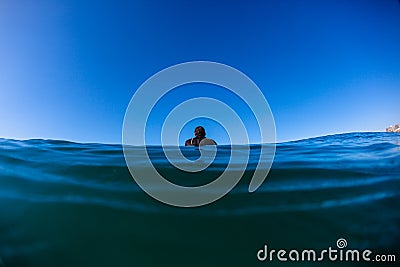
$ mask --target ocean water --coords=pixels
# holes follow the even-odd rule
[[[256,253],[266,245],[271,249],[320,249],[335,248],[338,238],[345,238],[349,249],[369,249],[376,253],[395,254],[397,262],[387,266],[400,266],[400,135],[395,133],[351,133],[313,138],[299,141],[278,144],[275,159],[268,178],[254,194],[247,191],[250,179],[260,152],[257,145],[251,146],[251,157],[246,173],[235,189],[218,201],[198,208],[179,208],[166,205],[151,198],[140,189],[129,174],[120,145],[86,144],[49,140],[29,140],[23,141],[0,139],[0,266],[215,266],[324,266],[332,263],[290,262],[269,261],[259,262]],[[202,173],[192,175],[172,168],[159,147],[149,147],[149,153],[159,171],[182,185],[196,185],[208,183],[222,172],[230,156],[229,146],[219,146],[215,164]],[[333,262],[332,266],[362,266],[361,262]],[[197,151],[192,148],[180,148],[195,158]]]

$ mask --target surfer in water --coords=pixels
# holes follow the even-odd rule
[[[195,137],[187,140],[186,139],[185,146],[192,146],[211,145],[216,145],[216,143],[214,140],[206,138],[206,132],[204,128],[205,127],[199,126],[195,128],[194,133]]]

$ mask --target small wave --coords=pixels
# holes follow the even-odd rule
[[[207,211],[200,209],[194,212],[194,214],[211,216],[212,214],[220,216],[232,215],[241,216],[245,215],[269,213],[286,212],[292,212],[316,210],[339,207],[349,205],[357,205],[391,198],[400,197],[398,192],[387,191],[389,192],[378,192],[334,199],[328,199],[317,202],[308,202],[296,204],[283,204],[271,206],[259,205],[245,206],[244,208],[239,202],[237,207],[233,207],[229,209],[207,209]],[[43,203],[57,203],[85,205],[93,205],[115,209],[135,212],[156,214],[165,213],[171,213],[171,209],[165,205],[151,204],[146,205],[140,202],[136,202],[131,200],[127,201],[123,201],[116,199],[111,199],[96,197],[91,197],[80,195],[28,195],[13,191],[1,191],[0,196],[3,200],[21,200],[26,202]],[[181,209],[174,209],[174,213],[185,212]]]
[[[269,206],[256,206],[246,207],[234,209],[221,209],[214,212],[218,215],[223,216],[234,215],[239,216],[261,214],[283,212],[291,212],[308,211],[325,209],[334,208],[351,205],[353,206],[386,199],[394,198],[400,195],[396,192],[379,192],[381,193],[368,194],[356,196],[348,198],[334,199],[330,200],[326,200],[322,202],[309,203],[293,204],[289,205]]]

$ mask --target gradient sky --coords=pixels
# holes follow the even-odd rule
[[[149,1],[41,1],[2,0],[0,6],[0,137],[20,139],[39,138],[59,139],[86,142],[120,143],[122,126],[125,110],[136,89],[153,74],[169,66],[187,61],[204,60],[220,62],[238,69],[250,77],[262,89],[274,115],[278,142],[328,134],[358,131],[384,131],[387,126],[400,122],[400,5],[398,0],[354,1]],[[180,96],[185,99],[195,96],[215,97],[227,101],[231,98],[222,91],[214,90],[204,85],[193,85]],[[203,123],[208,127],[209,134],[221,143],[226,142],[226,134],[221,127],[206,121],[195,121],[183,129],[180,140],[192,137],[194,124]],[[157,143],[163,116],[155,116],[150,127],[150,142]],[[169,112],[161,109],[158,114]]]

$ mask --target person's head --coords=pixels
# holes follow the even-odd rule
[[[205,129],[201,126],[199,126],[195,128],[194,135],[197,137],[205,137],[206,135]]]

